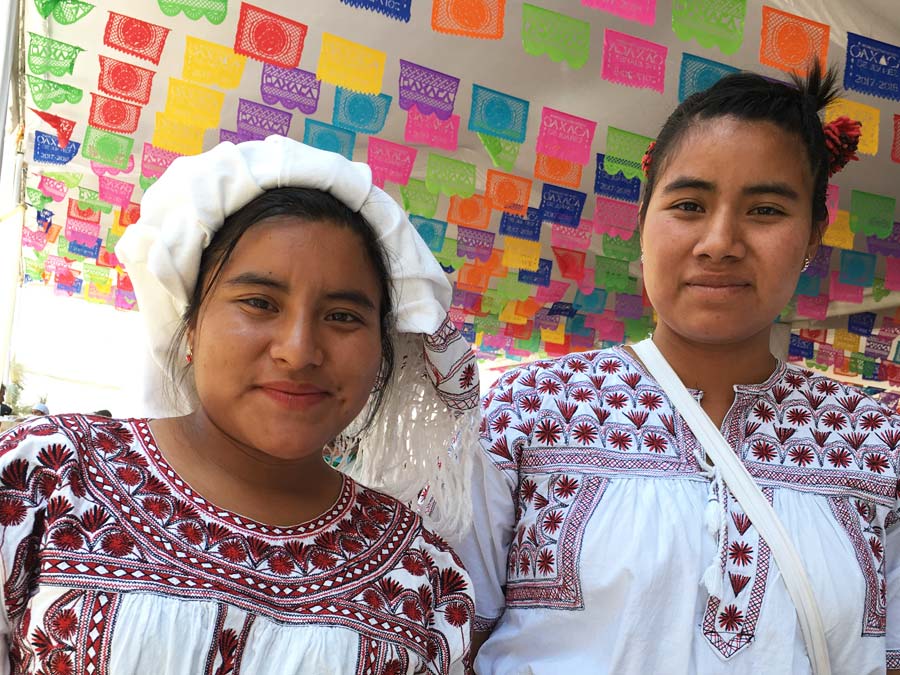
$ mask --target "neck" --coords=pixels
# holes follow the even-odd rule
[[[321,452],[291,460],[276,458],[243,444],[223,431],[201,409],[184,417],[155,420],[152,427],[162,452],[178,474],[208,500],[222,507],[271,525],[291,525],[317,517],[328,510],[339,494],[341,476],[323,460]]]
[[[712,344],[696,342],[679,335],[660,322],[653,336],[654,343],[678,375],[686,387],[703,391],[702,406],[715,421],[721,422],[734,399],[734,386],[740,384],[756,384],[764,382],[773,372],[777,362],[769,347],[769,328],[740,342],[724,344]]]

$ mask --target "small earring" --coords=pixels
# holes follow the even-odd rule
[[[811,263],[810,259],[807,255],[804,259],[803,265],[801,269],[801,273],[806,271],[809,267]]]
[[[193,361],[192,347],[188,346],[186,355],[185,356],[185,360],[187,365],[191,365]]]

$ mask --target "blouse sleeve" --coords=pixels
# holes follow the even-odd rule
[[[886,655],[887,669],[900,669],[900,511],[895,504],[895,509],[887,515],[885,520],[884,551],[886,597]]]
[[[483,399],[483,419],[479,447],[475,453],[472,490],[473,508],[473,525],[463,540],[456,548],[473,580],[476,606],[475,631],[490,631],[504,613],[508,550],[514,535],[516,520],[515,503],[518,481],[517,449],[526,437],[522,425],[522,416],[515,401],[515,385],[522,368],[504,375]]]
[[[471,591],[471,580],[455,552],[439,537],[427,529],[423,529],[420,541],[403,559],[402,565],[413,578],[427,574],[429,584],[418,586],[415,593],[427,615],[425,619],[432,635],[428,661],[419,663],[415,672],[427,673],[435,675],[464,675],[469,662],[474,612],[474,604]],[[403,602],[403,612],[410,618],[408,600]],[[419,605],[413,601],[413,615],[417,617],[414,607]]]
[[[0,572],[2,576],[2,602],[0,606],[0,653],[0,675],[7,673],[9,646],[13,626],[26,609],[31,587],[37,572],[37,549],[43,534],[50,498],[64,479],[65,465],[76,456],[69,439],[63,432],[55,418],[40,417],[31,419],[9,430],[0,437],[0,538]]]

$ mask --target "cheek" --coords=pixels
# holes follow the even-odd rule
[[[212,309],[200,319],[193,341],[195,356],[195,370],[212,371],[213,377],[223,380],[227,378],[227,373],[253,359],[254,355],[264,348],[265,340],[259,327],[244,319],[237,312]]]
[[[381,339],[379,334],[371,333],[366,333],[333,340],[330,358],[333,367],[339,372],[344,385],[344,389],[348,397],[366,399],[374,387],[381,367],[382,357]]]

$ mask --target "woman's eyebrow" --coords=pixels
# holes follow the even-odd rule
[[[786,183],[780,182],[771,182],[769,183],[762,183],[748,186],[743,189],[743,193],[749,196],[770,194],[777,195],[795,201],[799,200],[799,193]]]
[[[676,178],[665,185],[663,189],[663,193],[670,193],[685,189],[696,189],[711,192],[715,192],[717,186],[712,182],[694,177],[685,176]]]
[[[229,285],[259,285],[273,288],[277,290],[284,291],[288,291],[288,285],[284,282],[256,272],[244,272],[232,278],[228,279],[225,283]]]
[[[367,294],[361,291],[351,290],[336,290],[325,295],[326,299],[331,300],[341,300],[350,302],[364,308],[372,310],[376,309],[375,304]]]

